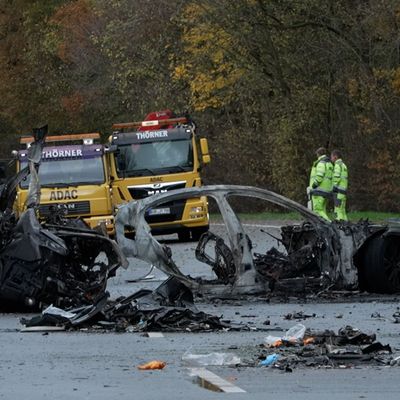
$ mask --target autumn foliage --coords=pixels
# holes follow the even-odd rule
[[[214,162],[205,170],[207,183],[239,183],[266,187],[305,203],[305,189],[315,149],[321,146],[341,149],[349,169],[350,182],[349,205],[350,209],[400,210],[400,10],[398,0],[366,1],[330,0],[80,0],[12,0],[0,3],[0,129],[3,157],[7,157],[15,135],[26,132],[37,123],[48,122],[53,131],[101,131],[107,135],[113,122],[140,119],[151,110],[171,108],[178,112],[189,111],[209,141]]]

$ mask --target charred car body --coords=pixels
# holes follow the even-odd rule
[[[218,295],[232,295],[252,293],[264,293],[271,290],[322,291],[329,288],[336,289],[361,290],[380,293],[391,293],[400,291],[400,224],[395,223],[391,226],[370,224],[367,220],[356,224],[346,223],[328,223],[308,209],[293,201],[268,190],[244,186],[208,186],[200,188],[192,188],[173,191],[130,203],[120,208],[116,218],[116,230],[118,242],[126,256],[136,257],[147,261],[169,275],[175,277],[194,291],[200,293]],[[214,199],[220,211],[227,233],[226,240],[210,231],[201,237],[196,250],[196,258],[211,266],[216,276],[214,280],[206,281],[192,278],[182,273],[173,259],[171,249],[155,240],[145,219],[146,211],[157,207],[167,202],[205,195]],[[273,246],[264,255],[252,252],[253,245],[228,200],[236,196],[260,199],[299,213],[304,217],[304,223],[288,225],[281,228],[281,237],[276,239],[281,244],[280,248]],[[126,226],[135,227],[136,236],[134,240],[125,237],[124,230]]]
[[[35,140],[27,154],[28,166],[2,185],[0,189],[0,302],[2,309],[28,307],[39,308],[48,304],[66,307],[95,303],[99,297],[104,296],[108,277],[112,276],[120,265],[125,265],[126,261],[116,244],[103,234],[90,229],[80,220],[68,220],[63,217],[61,210],[55,210],[47,221],[40,223],[37,218],[40,195],[40,187],[37,172],[41,157],[47,127],[34,130]],[[30,175],[29,192],[26,211],[16,218],[13,209],[17,186]]]

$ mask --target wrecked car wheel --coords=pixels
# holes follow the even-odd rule
[[[178,238],[180,242],[186,242],[190,241],[190,230],[188,229],[183,229],[179,231],[178,232]]]
[[[368,244],[364,251],[363,262],[361,273],[363,275],[364,289],[370,292],[381,293],[391,293],[400,292],[400,254],[399,239],[394,236],[384,237],[380,236],[372,239]]]
[[[193,228],[190,229],[184,228],[179,231],[178,232],[178,237],[179,241],[184,242],[194,241],[195,242],[199,241],[199,240],[203,233],[207,232],[209,228],[208,225],[207,227],[203,227]]]
[[[203,227],[193,228],[191,229],[191,233],[192,241],[199,241],[200,238],[204,233],[208,232],[209,228],[208,225],[207,227]]]

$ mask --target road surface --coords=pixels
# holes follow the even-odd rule
[[[0,399],[128,399],[214,399],[226,396],[233,399],[358,399],[398,399],[400,390],[399,367],[374,367],[366,366],[348,369],[295,368],[291,374],[270,368],[215,366],[206,367],[206,373],[226,381],[228,393],[219,393],[201,386],[197,377],[191,375],[200,373],[181,359],[185,353],[204,354],[214,352],[234,353],[243,360],[254,359],[266,334],[280,335],[298,321],[284,319],[285,314],[302,311],[316,316],[302,321],[308,328],[337,330],[342,326],[351,325],[368,332],[376,332],[379,341],[390,344],[400,355],[400,324],[394,324],[392,316],[400,305],[398,296],[361,296],[354,298],[344,298],[335,302],[320,302],[302,303],[294,298],[288,303],[243,300],[197,304],[200,309],[233,321],[245,322],[255,329],[248,332],[189,333],[165,333],[160,337],[148,337],[138,333],[100,333],[86,332],[20,333],[20,314],[0,314]],[[131,260],[128,270],[121,271],[109,283],[109,291],[113,297],[130,294],[140,288],[156,288],[165,277],[159,270],[152,271],[153,280],[134,283],[126,282],[145,275],[151,267],[136,260]],[[212,275],[207,267],[193,260],[195,244],[189,243],[179,243],[172,238],[166,238],[175,258],[185,272],[206,277]],[[248,226],[253,241],[258,241],[256,251],[263,252],[274,240],[260,232],[260,226]],[[150,360],[163,360],[167,365],[162,371],[138,371],[137,366]],[[274,234],[278,231],[270,226],[267,230]],[[270,333],[256,329],[271,328]],[[218,225],[212,230],[219,231],[223,228]],[[270,326],[262,324],[270,319]],[[375,313],[379,318],[371,317]]]

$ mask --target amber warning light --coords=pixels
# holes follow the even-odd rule
[[[57,142],[78,141],[83,141],[84,144],[93,144],[94,139],[100,139],[100,133],[82,133],[80,134],[75,134],[47,136],[45,140],[47,142]],[[34,141],[33,136],[24,136],[20,138],[20,144],[28,144],[28,145]]]
[[[186,117],[182,117],[178,118],[174,118],[157,120],[142,121],[123,123],[112,124],[112,129],[125,129],[130,128],[145,127],[156,126],[160,125],[161,126],[173,124],[183,123],[187,123],[188,121]]]

